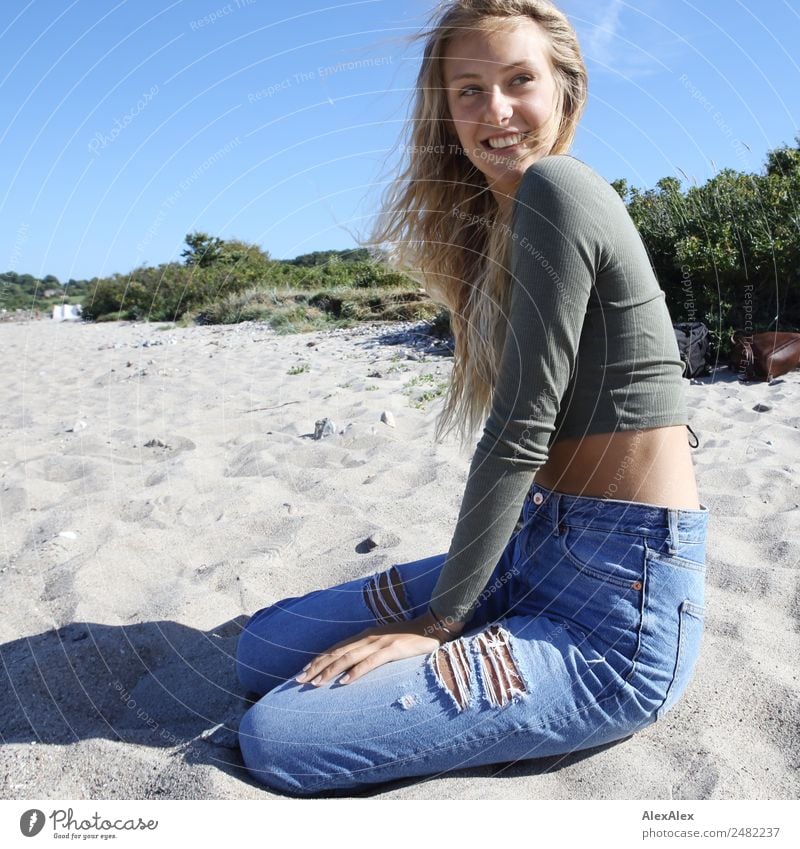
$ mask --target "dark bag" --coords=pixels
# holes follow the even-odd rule
[[[687,322],[673,325],[679,350],[680,357],[684,364],[683,378],[691,378],[709,373],[711,369],[708,363],[710,340],[708,328],[701,322]]]
[[[733,344],[728,366],[746,379],[769,380],[789,372],[800,365],[800,333],[788,332],[765,332],[747,335],[742,331],[735,331],[731,338]]]

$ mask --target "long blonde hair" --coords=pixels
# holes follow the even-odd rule
[[[449,116],[442,64],[448,42],[458,34],[476,30],[489,31],[510,18],[529,17],[547,33],[556,84],[558,127],[551,129],[553,141],[549,154],[568,152],[587,98],[587,74],[575,32],[564,14],[548,0],[452,0],[439,4],[430,17],[428,27],[413,37],[426,40],[408,130],[407,163],[386,189],[377,222],[366,245],[389,244],[380,254],[390,267],[403,272],[419,283],[432,300],[448,309],[455,345],[453,371],[433,437],[438,442],[455,427],[464,449],[488,415],[505,338],[507,309],[510,298],[510,219],[512,204],[498,205],[483,174],[462,153]]]

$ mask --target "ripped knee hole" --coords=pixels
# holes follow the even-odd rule
[[[469,639],[476,648],[480,662],[480,669],[486,697],[490,705],[497,707],[505,706],[516,697],[528,692],[511,650],[509,631],[495,624]],[[431,655],[430,663],[438,682],[449,693],[458,709],[463,710],[472,700],[472,672],[467,651],[466,639],[460,638],[444,644]]]
[[[408,618],[408,602],[399,571],[394,565],[388,572],[380,573],[369,578],[363,586],[363,594],[364,600],[377,621],[383,624],[404,621]]]

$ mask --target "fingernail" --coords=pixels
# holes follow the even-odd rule
[[[296,681],[301,682],[304,680],[306,676],[304,672],[301,672],[300,674],[296,676]]]
[[[311,664],[309,661],[303,668],[303,672],[307,671],[309,668]]]
[[[344,674],[340,679],[340,683],[344,684],[348,681],[350,677],[349,674]]]

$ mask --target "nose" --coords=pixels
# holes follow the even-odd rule
[[[486,123],[499,126],[513,115],[513,105],[510,98],[498,88],[490,88],[485,101],[484,119]]]

